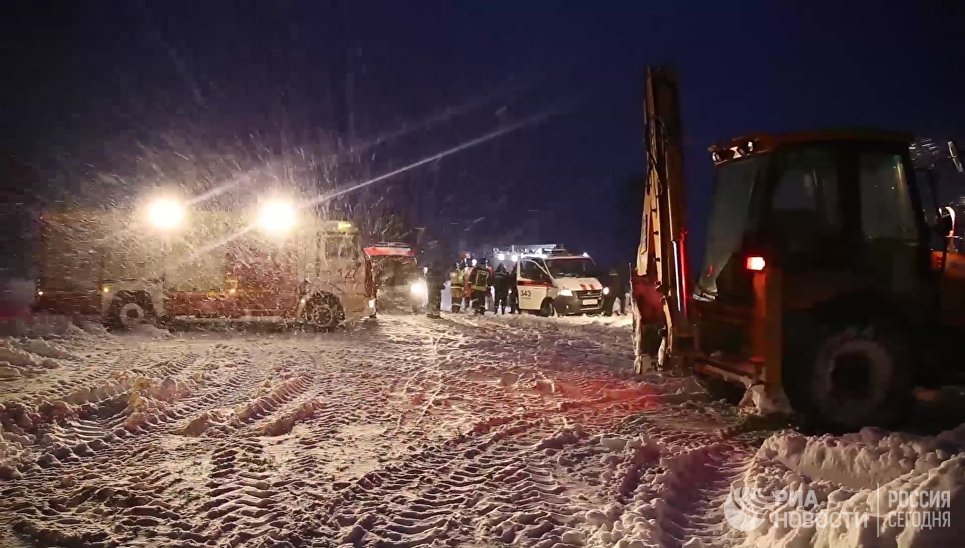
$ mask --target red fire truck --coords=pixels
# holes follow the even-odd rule
[[[363,249],[372,263],[376,290],[376,308],[380,311],[412,312],[417,313],[425,310],[428,292],[423,268],[419,266],[416,252],[408,245],[404,243],[385,242],[375,244]]]
[[[281,200],[269,200],[251,214],[217,211],[189,211],[180,201],[159,198],[141,211],[72,210],[46,213],[40,218],[36,253],[38,274],[35,310],[99,316],[108,326],[129,327],[137,323],[184,317],[234,319],[259,317],[332,328],[344,320],[374,315],[374,290],[371,265],[362,250],[357,229],[350,222],[320,219]]]

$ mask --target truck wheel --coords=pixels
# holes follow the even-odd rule
[[[820,337],[799,337],[800,344],[793,344],[785,351],[784,388],[794,408],[819,427],[840,430],[853,430],[872,425],[888,426],[900,419],[911,402],[912,384],[906,339],[900,330],[885,322],[841,326]]]
[[[312,297],[306,304],[303,316],[306,323],[311,326],[322,329],[330,330],[335,328],[344,318],[344,311],[337,297],[331,294],[320,294]]]
[[[109,309],[107,321],[109,326],[118,329],[130,329],[139,324],[150,323],[154,320],[154,310],[149,298],[145,295],[120,291],[114,298]]]
[[[556,312],[552,299],[546,298],[541,304],[539,311],[539,315],[543,317],[548,317],[555,316]]]

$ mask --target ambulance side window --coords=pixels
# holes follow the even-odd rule
[[[534,261],[530,260],[522,260],[520,268],[520,277],[530,280],[542,281],[545,277],[544,273]]]

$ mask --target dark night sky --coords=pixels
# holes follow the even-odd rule
[[[241,194],[280,183],[271,178],[288,174],[305,189],[327,190],[378,175],[525,118],[552,110],[555,114],[540,122],[352,194],[349,200],[362,205],[384,195],[384,203],[458,246],[502,239],[562,241],[606,261],[628,260],[641,212],[630,181],[643,171],[641,95],[644,66],[657,63],[676,64],[681,78],[691,216],[704,213],[712,175],[705,147],[717,140],[752,131],[804,129],[832,125],[874,125],[941,137],[965,136],[962,9],[951,2],[907,2],[903,9],[879,2],[457,2],[344,0],[340,2],[24,2],[4,8],[2,148],[36,165],[51,185],[85,202],[132,198],[153,185],[183,184],[195,193],[247,173],[254,175],[232,192]]]

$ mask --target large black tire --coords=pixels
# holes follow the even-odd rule
[[[543,317],[550,317],[555,315],[556,311],[552,299],[546,298],[541,304],[539,312],[539,315]]]
[[[115,294],[108,311],[106,322],[108,327],[119,330],[129,330],[140,324],[154,323],[156,315],[150,297],[146,294],[139,292],[122,291]]]
[[[838,431],[856,430],[864,426],[893,426],[905,415],[911,402],[912,387],[912,373],[906,333],[893,322],[873,319],[853,322],[842,322],[826,327],[810,322],[795,322],[786,331],[784,357],[782,371],[784,388],[793,407],[814,427]]]
[[[334,295],[327,293],[313,295],[306,303],[303,314],[303,318],[306,324],[314,328],[325,330],[331,330],[336,328],[344,319],[344,310],[338,298]]]

